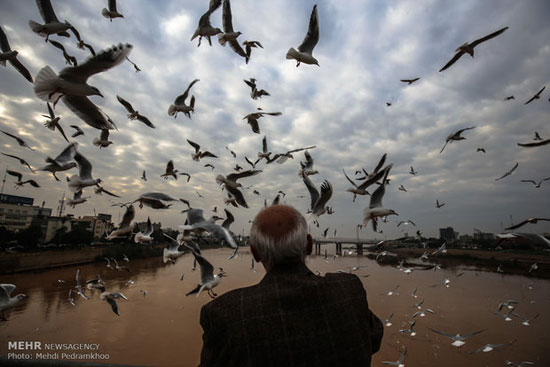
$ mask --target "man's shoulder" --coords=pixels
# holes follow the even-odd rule
[[[220,295],[202,307],[204,308],[215,309],[219,308],[234,307],[244,299],[248,298],[248,297],[256,292],[258,285],[251,285],[253,286],[244,287],[231,290],[225,293]]]

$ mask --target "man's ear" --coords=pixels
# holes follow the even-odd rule
[[[253,256],[255,261],[259,263],[260,261],[261,263],[261,259],[259,254],[255,247],[254,247],[252,243],[250,245],[250,250]]]
[[[313,240],[311,235],[309,234],[307,234],[307,240],[306,251],[306,255],[311,255],[313,246]]]

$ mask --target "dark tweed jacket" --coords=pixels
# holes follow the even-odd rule
[[[351,274],[329,273],[324,277],[315,276],[303,263],[274,268],[256,285],[231,291],[202,306],[200,322],[204,332],[200,366],[272,366],[276,367],[307,366],[370,366],[371,355],[379,350],[383,332],[383,326],[379,318],[369,310],[365,291],[359,277]]]

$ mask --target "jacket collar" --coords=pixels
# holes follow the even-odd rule
[[[266,274],[262,279],[259,284],[267,282],[275,278],[285,278],[294,277],[297,275],[314,275],[312,271],[302,262],[292,262],[294,263],[281,264],[277,265],[270,270]]]

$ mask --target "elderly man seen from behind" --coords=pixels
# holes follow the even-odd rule
[[[325,277],[317,276],[306,267],[304,258],[312,252],[312,238],[308,233],[305,219],[295,208],[283,205],[273,205],[262,210],[255,218],[250,233],[250,249],[255,259],[263,264],[267,273],[257,285],[230,291],[202,307],[200,322],[204,330],[201,366],[356,366],[370,366],[371,356],[379,350],[383,332],[383,326],[379,318],[369,309],[365,290],[359,278],[354,274],[327,273]]]

